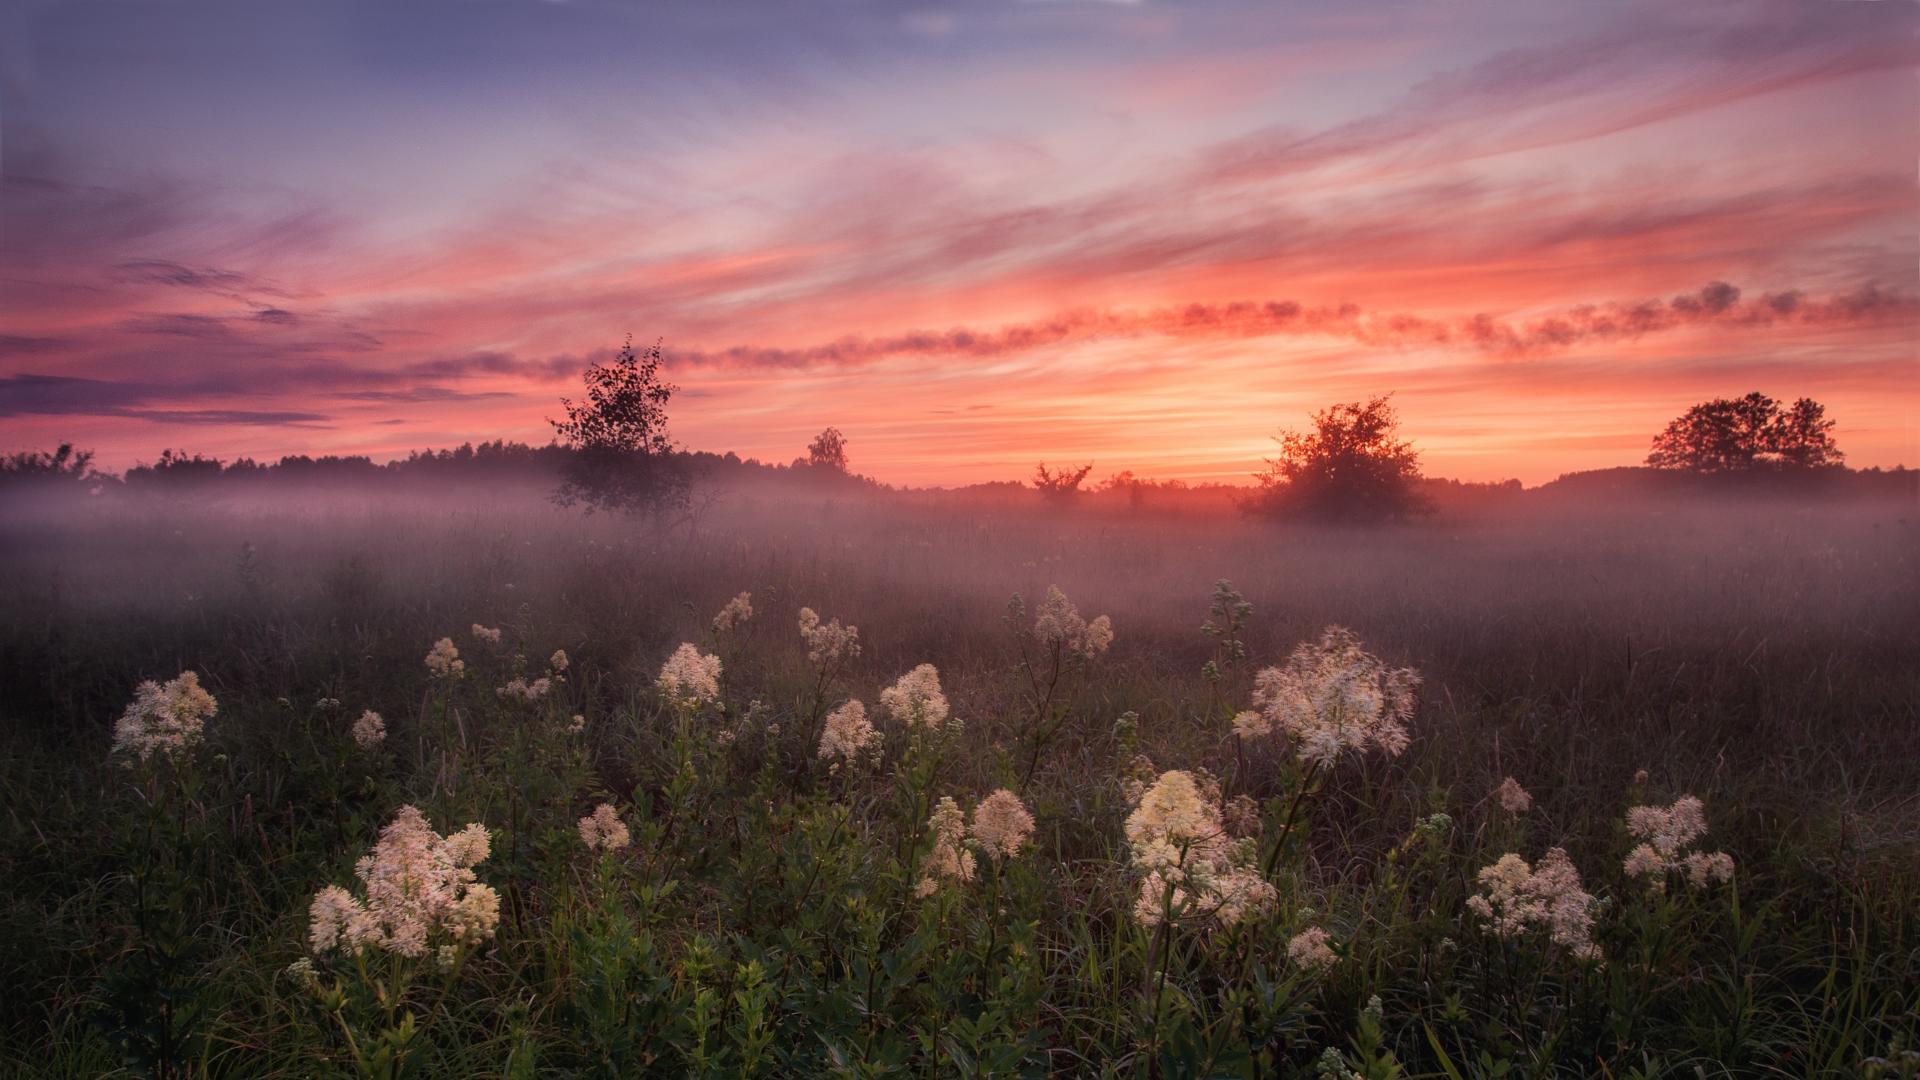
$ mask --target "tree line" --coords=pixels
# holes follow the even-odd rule
[[[880,485],[851,471],[848,437],[829,426],[808,444],[805,454],[784,465],[684,449],[671,438],[668,407],[679,388],[665,378],[662,345],[636,347],[630,338],[611,360],[590,365],[583,373],[584,397],[560,399],[564,418],[551,421],[556,439],[543,447],[501,440],[436,451],[418,451],[382,465],[363,455],[325,456],[288,455],[270,464],[243,457],[231,462],[170,449],[118,477],[94,469],[92,454],[65,443],[53,451],[23,452],[0,457],[0,485],[173,487],[218,479],[334,482],[391,477],[444,482],[462,477],[557,481],[553,499],[562,505],[640,516],[675,515],[690,506],[697,483],[726,478],[770,477],[824,484]],[[1251,515],[1361,523],[1401,520],[1432,512],[1436,482],[1421,475],[1418,449],[1400,434],[1400,420],[1387,395],[1338,404],[1314,412],[1306,429],[1284,431],[1240,504]],[[1694,405],[1654,437],[1645,465],[1658,471],[1704,476],[1838,470],[1845,462],[1822,404],[1804,396],[1788,406],[1756,392]],[[1058,467],[1038,464],[1031,487],[1051,503],[1067,504],[1082,496],[1094,463]],[[1097,490],[1125,493],[1136,506],[1148,492],[1186,486],[1140,479],[1126,471],[1107,480]]]

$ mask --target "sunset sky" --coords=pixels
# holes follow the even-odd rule
[[[118,469],[171,447],[218,455],[373,454],[501,437],[541,443],[581,367],[633,336],[666,346],[675,438],[690,447],[787,461],[828,423],[846,431],[855,468],[892,483],[943,484],[1025,477],[1041,459],[1192,480],[1246,481],[1276,433],[1325,404],[1391,392],[1430,475],[1539,482],[1573,469],[1637,463],[1653,433],[1693,401],[1754,391],[1825,402],[1852,465],[1920,465],[1920,37],[1913,3],[889,3],[395,2],[13,3],[0,24],[0,451],[78,442]]]

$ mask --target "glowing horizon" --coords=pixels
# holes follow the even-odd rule
[[[1853,466],[1920,465],[1920,193],[1915,190],[1917,15],[1910,5],[1760,4],[1301,8],[1043,3],[731,8],[507,3],[293,7],[85,4],[11,8],[0,72],[9,105],[0,165],[0,451],[74,442],[119,469],[171,447],[223,457],[403,453],[498,438],[544,444],[560,396],[626,335],[665,341],[675,439],[691,448],[785,462],[828,424],[847,433],[855,469],[894,484],[926,485],[1026,478],[1039,460],[1194,481],[1247,482],[1279,432],[1326,405],[1390,392],[1431,476],[1538,483],[1568,471],[1639,463],[1654,433],[1693,402],[1754,391],[1824,402]]]

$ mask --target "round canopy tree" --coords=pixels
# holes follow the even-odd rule
[[[1802,398],[1786,409],[1765,394],[1754,392],[1737,399],[1716,399],[1696,405],[1670,423],[1654,441],[1646,462],[1651,467],[1705,473],[1739,472],[1761,467],[1796,469],[1838,465],[1845,459],[1831,435],[1836,422],[1826,418],[1824,407],[1809,398]]]
[[[1368,523],[1400,519],[1429,511],[1429,504],[1419,491],[1418,455],[1410,442],[1397,437],[1398,418],[1385,395],[1362,402],[1336,404],[1314,414],[1311,431],[1283,433],[1278,439],[1280,451],[1256,477],[1260,485],[1253,508],[1273,515],[1306,517],[1324,520]]]

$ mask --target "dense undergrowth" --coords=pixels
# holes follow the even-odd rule
[[[516,507],[95,507],[7,520],[0,985],[0,1068],[29,1075],[471,1075],[1920,1076],[1920,830],[1910,782],[1920,738],[1914,527],[1895,510],[1812,519],[1771,508],[1687,520],[1452,523],[1370,534],[1285,531],[1214,521],[1018,518],[903,502],[741,505],[668,537]],[[158,684],[114,739],[140,683],[193,671],[218,708]],[[439,897],[403,912],[378,898],[395,875]],[[141,725],[169,709],[204,726],[197,739]]]

